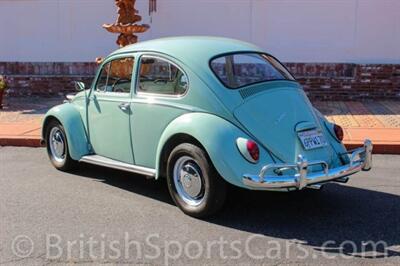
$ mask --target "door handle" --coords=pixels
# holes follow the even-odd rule
[[[119,105],[118,107],[123,111],[128,111],[130,108],[130,103],[124,102],[120,104]]]

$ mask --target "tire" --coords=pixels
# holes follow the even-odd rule
[[[65,131],[62,125],[56,120],[51,120],[46,128],[46,135],[45,133],[47,152],[50,160],[54,167],[59,170],[64,171],[68,171],[72,170],[76,168],[78,164],[78,162],[74,160],[70,157],[68,146],[68,142],[66,136]]]
[[[203,218],[211,215],[217,212],[223,207],[226,197],[227,186],[224,180],[217,172],[204,150],[192,144],[185,143],[179,145],[172,150],[168,159],[167,166],[167,181],[170,194],[176,204],[185,214],[198,218]]]

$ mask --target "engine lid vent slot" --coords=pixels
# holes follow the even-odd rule
[[[258,86],[256,87],[252,87],[241,89],[239,92],[242,98],[245,99],[251,96],[264,91],[268,89],[268,87]]]

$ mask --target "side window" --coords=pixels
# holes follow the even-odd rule
[[[146,93],[168,95],[182,95],[187,91],[188,87],[188,78],[178,67],[171,63],[165,60],[155,57],[143,56],[140,61],[140,74],[137,91]]]
[[[104,65],[102,69],[99,77],[97,81],[96,87],[96,91],[106,91],[107,87],[107,82],[109,70],[111,63],[108,63]]]
[[[120,59],[116,59],[104,65],[102,69],[96,85],[96,91],[103,92],[126,93],[130,93],[132,80],[131,81],[134,62],[134,58],[124,58]]]

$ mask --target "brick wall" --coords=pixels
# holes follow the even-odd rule
[[[347,100],[370,99],[396,99],[400,100],[400,64],[395,64],[391,65],[387,64],[351,64],[309,63],[286,63],[287,67],[296,77],[303,86],[311,99],[326,100]]]
[[[371,64],[365,65],[358,64],[326,63],[286,63],[286,65],[304,87],[305,90],[311,99],[326,100],[393,99],[400,99],[400,65]],[[73,81],[77,80],[90,84],[97,67],[96,63],[40,63],[0,62],[0,74],[6,75],[10,82],[8,91],[8,95],[21,97],[26,96],[56,96],[63,95],[74,90]]]
[[[97,63],[89,63],[85,62],[81,63],[46,63],[14,62],[0,62],[0,75],[6,75],[9,82],[9,88],[7,91],[7,95],[18,97],[31,96],[39,96],[50,97],[61,96],[71,92],[75,91],[73,81],[82,81],[89,85],[92,81],[97,67]]]

